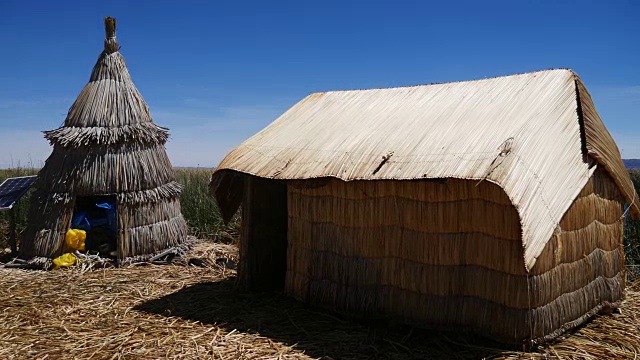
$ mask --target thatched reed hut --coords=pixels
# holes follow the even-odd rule
[[[254,290],[281,289],[301,300],[376,317],[390,315],[412,323],[448,328],[473,330],[508,343],[549,340],[603,310],[617,307],[624,295],[623,218],[627,210],[638,216],[637,196],[612,137],[605,128],[581,79],[570,70],[551,70],[482,80],[387,89],[313,93],[282,114],[277,120],[230,152],[212,175],[210,188],[227,220],[242,206],[242,233],[240,254],[239,285]]]
[[[107,17],[105,21],[106,37],[103,51],[94,67],[89,81],[69,110],[63,126],[55,130],[45,132],[45,136],[54,149],[38,175],[32,200],[28,222],[20,248],[20,257],[29,259],[34,263],[46,263],[63,252],[66,231],[81,220],[94,225],[99,222],[96,218],[98,211],[107,212],[106,219],[98,219],[110,226],[92,227],[87,236],[87,251],[100,246],[122,263],[135,260],[141,260],[169,248],[182,246],[186,240],[188,229],[180,208],[181,187],[176,181],[173,169],[164,147],[169,136],[168,129],[157,126],[153,121],[148,106],[132,81],[115,36],[116,24],[115,19]]]

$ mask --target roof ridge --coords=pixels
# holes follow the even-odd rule
[[[396,86],[388,87],[365,88],[361,89],[349,89],[337,90],[319,91],[310,93],[309,96],[313,95],[330,93],[353,92],[380,90],[387,90],[422,87],[436,85],[441,85],[463,83],[468,83],[491,80],[502,78],[548,72],[557,71],[568,71],[577,76],[573,70],[569,68],[550,68],[546,69],[517,73],[487,77],[479,79],[461,80],[429,83],[413,85]]]

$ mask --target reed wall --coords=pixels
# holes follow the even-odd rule
[[[41,257],[52,258],[62,254],[64,244],[65,234],[69,227],[73,213],[75,203],[71,197],[66,194],[50,194],[44,189],[37,189],[31,197],[31,203],[29,207],[29,224],[25,229],[19,249],[20,256],[24,258]]]
[[[541,340],[552,338],[568,328],[581,324],[603,308],[617,307],[624,296],[625,277],[623,237],[623,215],[625,201],[614,181],[602,167],[598,168],[563,217],[554,235],[550,240],[531,270],[529,281],[532,301],[531,319],[533,336]]]
[[[180,202],[178,198],[170,198],[154,203],[136,204],[118,203],[118,219],[120,235],[118,241],[119,258],[123,259],[145,255],[152,255],[168,248],[180,246],[185,242],[188,234],[188,226],[181,212]]]
[[[179,198],[171,198],[157,199],[153,202],[125,202],[123,197],[117,197],[118,203],[118,258],[122,260],[133,257],[141,259],[172,247],[183,245],[188,236],[188,227],[186,221],[181,213]],[[34,194],[30,211],[31,220],[31,226],[26,228],[20,248],[20,256],[28,259],[33,257],[50,259],[63,254],[65,235],[70,225],[75,203],[73,199],[60,200],[60,196],[56,197],[49,194],[38,196]]]
[[[288,186],[288,208],[289,214],[286,292],[301,300],[376,317],[394,316],[409,322],[447,328],[475,330],[502,341],[516,343],[528,339],[542,339],[562,330],[564,325],[575,322],[604,303],[613,303],[621,297],[621,229],[616,222],[621,214],[622,204],[619,193],[606,173],[598,171],[565,216],[558,230],[530,273],[525,271],[519,216],[503,190],[493,183],[454,179],[438,181],[343,181],[331,178],[322,186]]]

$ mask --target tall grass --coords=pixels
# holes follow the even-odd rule
[[[239,231],[239,218],[237,215],[226,227],[223,223],[221,215],[213,197],[208,194],[208,187],[210,176],[213,171],[212,169],[183,169],[177,168],[176,173],[177,181],[183,185],[183,191],[181,199],[181,208],[183,215],[186,219],[191,231],[192,235],[202,239],[210,239],[223,242],[231,242],[236,239]]]
[[[625,227],[624,231],[625,241],[625,250],[626,262],[632,278],[640,279],[640,221],[633,220],[628,216],[625,221]],[[630,172],[631,178],[638,193],[640,193],[640,170],[631,170]],[[637,203],[640,199],[636,199]]]
[[[30,193],[27,193],[20,201],[16,203],[13,209],[16,216],[16,229],[19,234],[24,229],[26,222]],[[4,248],[9,247],[9,219],[10,213],[7,211],[0,211],[0,247]],[[37,169],[29,168],[23,168],[17,167],[19,168],[0,170],[0,183],[1,183],[8,178],[33,175],[37,174]]]

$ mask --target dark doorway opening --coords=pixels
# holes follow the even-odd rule
[[[240,243],[240,261],[238,273],[238,281],[240,288],[250,291],[284,291],[287,266],[287,245],[288,223],[287,186],[285,182],[255,177],[246,177],[245,184],[244,198],[242,204],[242,227]]]
[[[90,255],[99,255],[105,258],[117,258],[117,236],[118,232],[117,209],[115,196],[93,196],[89,197],[77,197],[73,216],[71,224],[71,228],[78,229],[86,231],[86,238],[85,243],[86,253]]]

